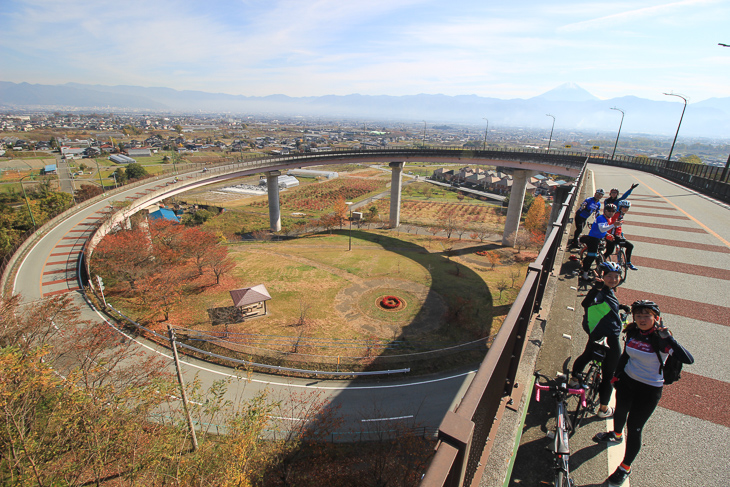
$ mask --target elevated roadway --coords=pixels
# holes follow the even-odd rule
[[[582,156],[549,155],[537,153],[522,154],[510,152],[435,150],[407,150],[355,151],[277,158],[217,167],[209,170],[155,179],[133,187],[124,187],[96,199],[93,204],[70,214],[48,230],[29,247],[13,268],[12,290],[28,302],[59,294],[72,293],[75,301],[82,309],[82,318],[114,324],[98,311],[88,306],[80,290],[79,273],[79,259],[82,248],[102,236],[95,231],[101,226],[108,228],[142,208],[168,197],[206,185],[257,173],[270,173],[296,167],[347,162],[386,162],[412,160],[423,162],[500,165],[521,169],[542,170],[567,175],[575,174],[586,158]],[[273,398],[291,404],[305,391],[340,407],[347,420],[343,430],[381,430],[390,422],[405,421],[409,424],[435,429],[448,410],[452,408],[469,383],[474,371],[464,370],[448,374],[416,378],[403,377],[383,383],[359,381],[311,381],[255,374],[250,378],[234,378],[229,391],[230,399],[249,397],[264,389],[270,390]],[[231,377],[231,370],[191,358],[185,358],[184,373],[188,381],[197,374],[205,385],[221,378]],[[141,353],[151,353],[171,359],[168,350],[148,342],[135,339]],[[114,202],[131,202],[129,206],[113,220],[108,219]],[[282,421],[298,421],[290,415]]]
[[[627,280],[616,292],[621,303],[629,304],[638,299],[651,299],[659,304],[665,322],[677,338],[695,357],[695,364],[685,367],[680,382],[665,387],[659,406],[646,426],[643,435],[643,447],[632,469],[629,485],[647,487],[694,485],[718,487],[727,485],[730,471],[726,438],[730,432],[730,366],[727,358],[730,342],[730,207],[660,177],[637,171],[606,166],[590,165],[595,179],[586,184],[584,196],[590,196],[595,187],[627,189],[634,183],[640,183],[629,199],[633,203],[622,228],[635,247],[632,260],[639,270],[629,272]],[[582,311],[580,303],[587,290],[578,286],[577,263],[569,260],[569,253],[564,253],[550,313],[532,340],[539,355],[536,367],[548,375],[569,370],[573,360],[584,350],[586,336],[581,327]],[[551,453],[545,449],[550,441],[545,434],[553,404],[548,396],[541,403],[529,402],[524,428],[514,430],[506,437],[522,432],[510,486],[539,485],[551,481]],[[600,486],[623,458],[623,446],[606,447],[592,442],[593,434],[612,428],[612,422],[591,417],[571,439],[571,462],[577,485]],[[499,485],[494,478],[484,477],[481,486]],[[529,380],[530,367],[526,367],[522,380]]]

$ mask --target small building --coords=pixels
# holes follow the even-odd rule
[[[44,174],[48,175],[49,174],[56,174],[57,172],[57,168],[56,164],[49,164],[51,165],[46,165],[44,168]]]
[[[233,301],[233,305],[240,310],[243,318],[246,319],[259,316],[263,316],[267,314],[267,309],[266,302],[272,298],[263,284],[261,284],[247,288],[243,288],[229,291]]]
[[[131,149],[127,149],[127,152],[130,157],[151,157],[151,152],[150,148],[134,148],[136,149],[129,148]]]
[[[173,210],[165,208],[160,208],[157,210],[149,213],[149,218],[155,220],[162,219],[172,221],[180,224],[180,220]]]
[[[138,162],[134,159],[130,157],[120,154],[114,154],[109,157],[110,158],[108,159],[117,164],[126,164],[135,163]]]

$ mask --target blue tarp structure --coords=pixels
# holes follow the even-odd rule
[[[57,167],[56,164],[52,164],[50,165],[46,165],[44,169],[45,174],[52,174],[56,172],[57,171]]]
[[[180,223],[180,219],[176,216],[174,211],[166,208],[161,208],[156,211],[150,213],[148,218],[155,219],[164,219],[176,222],[176,223]]]

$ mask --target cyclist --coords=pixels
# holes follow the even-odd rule
[[[604,253],[604,258],[608,258],[613,252],[616,246],[620,245],[625,249],[626,261],[627,267],[632,270],[638,270],[638,268],[631,263],[631,258],[634,245],[626,239],[623,233],[621,224],[625,215],[631,207],[630,201],[626,200],[621,200],[618,204],[618,210],[609,222],[614,225],[613,229],[609,230],[606,236],[606,247]]]
[[[604,207],[604,211],[602,215],[598,215],[592,225],[589,234],[581,238],[581,242],[586,243],[586,255],[583,260],[582,267],[583,271],[582,280],[588,280],[590,268],[598,254],[597,254],[601,239],[605,238],[608,231],[617,226],[608,222],[615,214],[617,210],[616,205],[609,204]]]
[[[624,424],[627,429],[627,443],[623,461],[612,475],[607,478],[609,486],[617,487],[622,485],[631,472],[631,465],[642,447],[642,429],[657,406],[662,394],[664,379],[662,365],[670,353],[682,363],[690,364],[694,362],[692,355],[677,342],[663,322],[657,304],[646,300],[637,300],[631,307],[634,321],[626,327],[625,347],[616,370],[616,377],[612,380],[616,387],[616,405],[614,417],[614,431],[599,433],[594,437],[594,441],[615,444],[622,444]]]
[[[613,416],[613,409],[608,406],[612,391],[611,380],[621,352],[619,338],[622,328],[622,323],[619,311],[629,307],[620,305],[614,291],[620,282],[620,268],[618,264],[613,262],[602,262],[601,267],[604,272],[603,278],[598,278],[595,285],[587,294],[581,304],[585,310],[582,324],[583,328],[589,335],[585,350],[574,362],[571,374],[570,387],[578,386],[583,371],[590,360],[597,346],[596,342],[606,338],[608,349],[602,363],[602,380],[599,387],[599,410],[597,414],[600,418],[607,418]]]
[[[605,200],[605,204],[617,204],[621,201],[627,199],[632,192],[640,183],[635,183],[620,197],[618,196],[619,192],[618,188],[612,188],[609,192],[609,197]]]
[[[595,192],[594,196],[586,199],[580,206],[576,212],[574,219],[575,229],[574,235],[570,245],[571,248],[579,248],[579,244],[578,239],[582,232],[586,221],[591,214],[599,215],[601,205],[600,201],[604,194],[604,190],[599,188]]]

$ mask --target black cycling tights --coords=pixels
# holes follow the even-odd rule
[[[662,387],[650,386],[630,378],[626,374],[622,374],[620,378],[616,383],[616,404],[614,416],[614,431],[620,432],[626,424],[626,449],[623,464],[630,466],[638,454],[642,444],[642,429],[656,408],[662,395]]]
[[[607,337],[608,350],[605,357],[602,362],[602,380],[599,387],[599,401],[601,405],[608,405],[613,389],[611,382],[621,353],[619,337],[614,336]],[[584,351],[574,362],[572,369],[572,376],[578,376],[578,374],[582,374],[586,366],[591,360],[594,354],[594,349],[599,348],[594,343],[604,337],[595,333],[590,335]]]

